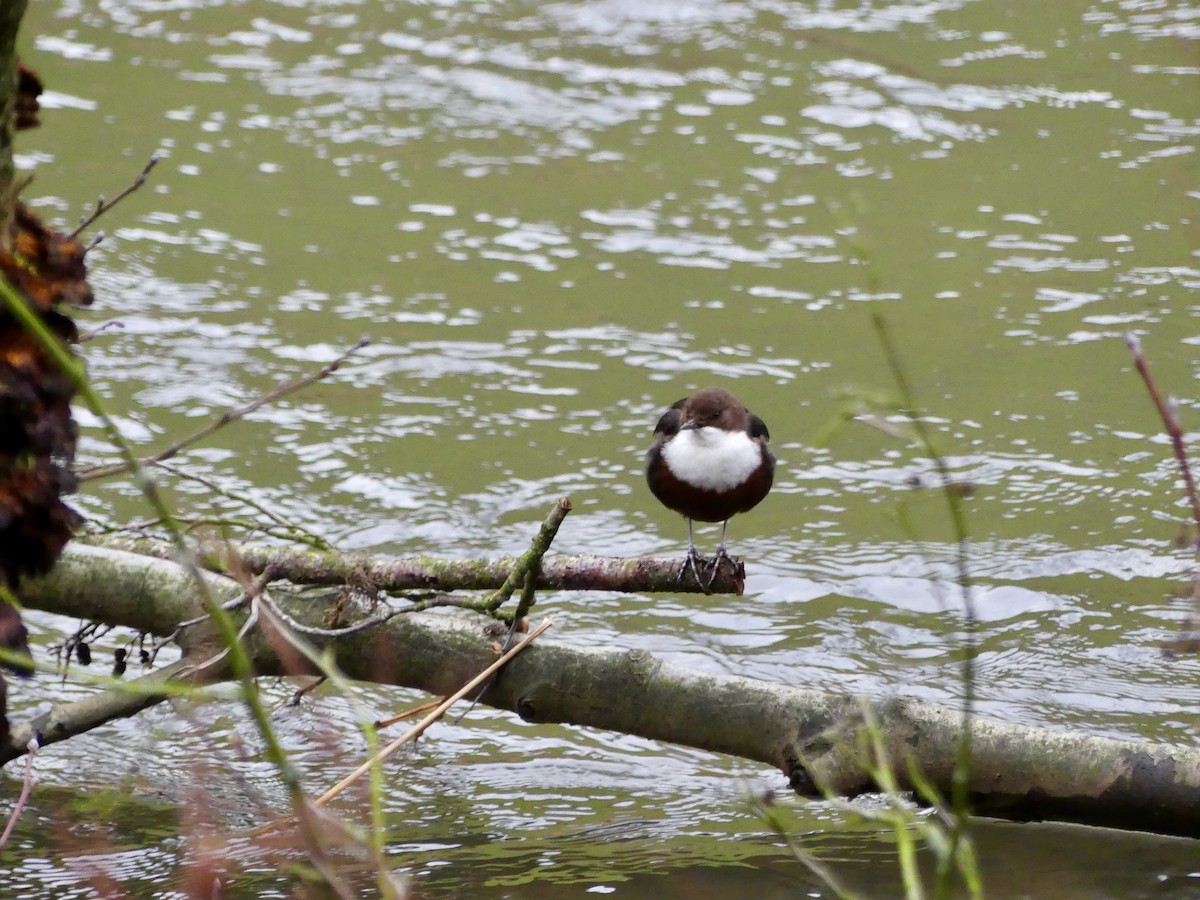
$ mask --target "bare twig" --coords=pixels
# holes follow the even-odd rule
[[[285,537],[324,550],[336,550],[331,544],[319,536],[290,521],[264,504],[258,503],[245,493],[235,496],[228,490],[211,479],[189,472],[160,460],[152,460],[155,466],[177,477],[200,484],[216,494],[246,505],[273,522],[285,531]],[[195,525],[204,524],[208,520],[195,520]],[[269,533],[268,529],[257,526],[261,530]],[[195,526],[189,522],[188,530]],[[236,523],[245,527],[250,527],[243,523]]]
[[[210,620],[211,616],[208,612],[202,615],[179,623],[172,632],[153,644],[149,653],[149,662],[153,662],[161,650],[167,645],[178,640],[183,631],[190,627]],[[221,604],[219,608],[226,612],[246,604],[250,598],[250,593],[246,592]]]
[[[38,745],[36,738],[31,738],[26,745],[27,752],[24,778],[21,792],[9,818],[6,828],[0,838],[0,850],[4,847],[10,838],[21,813],[25,807],[31,794],[34,785],[33,772],[33,763]]]
[[[131,184],[110,201],[105,201],[102,197],[98,198],[95,209],[90,215],[83,219],[77,228],[68,236],[73,239],[77,238],[80,233],[92,224],[101,216],[109,211],[124,199],[144,185],[150,172],[157,164],[159,160],[158,154],[154,154],[140,173]]]
[[[1181,471],[1196,530],[1195,541],[1198,550],[1200,550],[1200,500],[1191,471],[1177,409],[1172,401],[1164,399],[1151,373],[1143,352],[1141,342],[1132,332],[1125,334],[1125,341],[1133,357],[1135,366],[1145,385],[1163,422],[1165,430],[1171,441],[1176,459]]]
[[[195,665],[188,674],[194,675],[213,668],[233,651],[235,645],[239,644],[256,624],[260,621],[258,602],[264,594],[266,585],[270,580],[270,573],[263,573],[246,585],[244,598],[249,600],[251,605],[250,614],[237,632],[236,637],[219,652],[210,658]]]
[[[524,618],[533,605],[536,593],[534,587],[537,575],[536,571],[526,573],[522,595],[514,612],[505,641],[501,648],[501,652],[507,652],[513,645]],[[493,674],[489,679],[482,683],[479,689],[472,698],[466,710],[461,713],[454,721],[456,725],[474,709],[478,702],[493,684],[497,676]]]
[[[111,689],[70,702],[59,704],[30,721],[14,725],[11,735],[13,746],[0,753],[0,764],[5,763],[25,753],[31,742],[40,748],[86,732],[116,719],[128,717],[183,691],[183,686],[171,684],[191,665],[185,658],[132,681],[118,683]]]
[[[119,320],[110,320],[80,335],[78,339],[79,343],[84,343],[93,339],[103,332],[114,329],[124,329],[124,323]]]
[[[323,628],[305,625],[287,614],[271,600],[269,594],[264,593],[257,599],[269,607],[270,611],[290,628],[299,633],[308,635],[335,638],[344,636],[385,623],[395,616],[409,610],[392,610],[385,614],[370,616],[347,626],[335,628]]]
[[[1125,342],[1131,353],[1136,367],[1159,414],[1172,445],[1175,457],[1181,472],[1193,519],[1192,545],[1195,556],[1200,561],[1200,501],[1192,474],[1177,404],[1173,397],[1164,399],[1151,372],[1138,337],[1129,331],[1125,336]],[[1165,640],[1161,646],[1166,655],[1188,652],[1194,653],[1200,645],[1200,565],[1193,574],[1191,590],[1191,610],[1183,624],[1182,636]]]
[[[244,417],[265,405],[269,404],[325,378],[334,372],[352,355],[370,342],[364,337],[334,361],[312,374],[282,382],[254,400],[236,409],[225,412],[207,425],[156,454],[139,460],[143,464],[161,462],[174,456],[184,449],[207,437],[221,428]],[[130,471],[131,465],[124,461],[113,465],[87,467],[79,472],[80,481],[89,481]]]
[[[385,760],[406,744],[417,738],[442,717],[457,702],[472,692],[521,652],[553,624],[553,617],[545,620],[517,644],[451,695],[443,700],[422,720],[355,769],[314,801],[313,805],[319,807],[325,805],[370,771],[372,767]],[[292,816],[266,825],[252,833],[256,836],[275,830],[291,821]]]
[[[89,643],[103,636],[111,630],[111,626],[98,623],[83,621],[74,633],[61,641],[51,645],[48,649],[54,654],[56,661],[61,667],[61,672],[64,683],[68,673],[72,656],[80,652],[81,647],[87,648]],[[87,663],[81,659],[82,665]]]
[[[368,772],[373,765],[390,757],[405,744],[417,738],[444,715],[453,705],[491,677],[553,625],[553,617],[546,619],[519,642],[456,692],[448,697],[417,724],[383,748],[374,758],[365,762],[314,801],[314,805],[323,806]]]
[[[308,684],[297,689],[290,698],[280,705],[291,707],[298,706],[302,698],[328,680],[326,676],[322,675],[313,678]]]
[[[220,605],[221,609],[228,611],[243,605],[248,601],[253,604],[257,601],[264,603],[273,615],[297,632],[313,636],[336,638],[347,636],[361,630],[383,624],[395,616],[412,610],[392,610],[385,614],[370,616],[347,626],[336,628],[322,628],[306,625],[298,621],[278,607],[265,591],[266,584],[271,580],[268,573],[263,573],[247,586],[244,593]],[[205,614],[182,622],[168,635],[155,642],[148,653],[145,661],[152,662],[166,645],[176,641],[185,629],[210,620],[210,614]],[[238,632],[239,638],[243,637],[258,618],[256,609]],[[197,667],[199,668],[210,666],[224,657],[227,650]]]
[[[399,722],[408,720],[422,714],[426,713],[435,708],[441,703],[441,699],[435,699],[411,708],[387,719],[377,721],[373,723],[375,728],[381,730]]]

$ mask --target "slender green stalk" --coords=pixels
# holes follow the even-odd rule
[[[803,865],[841,900],[855,900],[855,895],[841,884],[833,872],[803,846],[799,840],[792,835],[792,830],[784,820],[777,805],[762,798],[755,798],[753,802],[753,810],[767,825],[777,837],[785,843],[795,859]]]
[[[265,611],[277,633],[312,664],[316,669],[348,699],[358,712],[358,721],[367,743],[368,757],[371,764],[369,771],[369,795],[371,822],[369,837],[369,848],[377,869],[377,884],[383,897],[392,897],[394,892],[386,865],[385,847],[386,829],[383,804],[384,792],[383,757],[379,756],[379,736],[373,718],[363,706],[351,682],[334,663],[329,652],[321,653],[302,636],[294,631],[268,607]]]
[[[564,496],[557,501],[544,521],[538,533],[531,542],[530,549],[519,558],[501,587],[486,599],[485,608],[490,611],[496,610],[511,597],[516,588],[525,585],[527,573],[533,572],[536,579],[542,559],[550,547],[564,518],[572,509],[569,499]],[[532,606],[532,595],[527,603]]]
[[[931,431],[918,410],[914,395],[882,315],[875,311],[872,319],[903,406],[915,430],[919,442],[933,462],[941,483],[941,492],[946,504],[956,541],[956,558],[957,578],[962,594],[965,628],[961,680],[963,689],[961,734],[952,777],[951,805],[954,814],[951,818],[948,852],[939,861],[936,890],[939,900],[949,895],[955,862],[958,858],[960,845],[966,838],[969,816],[969,771],[971,760],[971,724],[974,714],[976,686],[977,618],[972,595],[972,584],[969,566],[969,538],[961,492],[956,489],[948,464],[936,448]]]

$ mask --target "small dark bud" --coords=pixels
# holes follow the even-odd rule
[[[91,665],[92,657],[89,645],[82,642],[76,645],[75,652],[76,658],[79,663],[84,666]]]

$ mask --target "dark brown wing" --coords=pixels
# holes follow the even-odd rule
[[[686,398],[678,401],[669,408],[660,418],[655,428],[656,439],[665,439],[677,434],[682,423],[682,410],[686,402]]]
[[[750,437],[769,441],[770,437],[768,429],[764,421],[752,413],[748,413],[749,419],[747,429]]]
[[[770,437],[768,429],[764,421],[750,412],[747,429],[750,437],[760,441],[763,457],[763,466],[757,476],[758,488],[761,492],[754,501],[756,505],[769,491],[772,485],[776,461],[768,446]]]

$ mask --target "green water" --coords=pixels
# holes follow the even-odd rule
[[[1186,427],[1195,418],[1200,177],[1200,14],[1193,6],[1127,2],[675,3],[114,2],[47,0],[30,10],[22,46],[48,87],[42,129],[20,136],[21,162],[37,174],[27,195],[46,218],[71,226],[100,193],[112,197],[158,152],[151,183],[98,223],[107,236],[90,256],[97,301],[81,321],[123,323],[83,347],[91,375],[131,440],[150,453],[287,377],[309,372],[368,334],[374,342],[332,379],[253,415],[182,455],[178,464],[224,489],[165,478],[175,503],[189,516],[245,516],[247,496],[347,548],[463,555],[520,551],[558,495],[575,502],[556,549],[626,555],[680,551],[687,529],[645,490],[640,461],[660,409],[699,386],[724,384],[767,421],[780,462],[773,495],[730,527],[731,548],[748,564],[744,597],[545,597],[559,637],[585,645],[641,647],[696,668],[880,696],[899,691],[951,703],[957,696],[950,532],[931,469],[894,415],[836,426],[848,413],[897,394],[870,317],[880,312],[954,476],[975,486],[968,508],[982,645],[980,712],[1006,720],[1189,744],[1196,740],[1197,660],[1164,660],[1158,648],[1187,612],[1174,594],[1193,566],[1172,544],[1187,513],[1170,450],[1121,338],[1139,333],[1165,390],[1178,396]],[[533,727],[481,708],[459,727],[444,726],[395,766],[388,804],[395,861],[427,896],[581,896],[591,888],[636,896],[794,896],[816,887],[745,807],[748,792],[784,787],[777,773],[746,763],[586,730]],[[229,834],[285,801],[268,767],[234,740],[250,728],[234,705],[194,713],[160,708],[39,756],[41,788],[0,862],[0,877],[23,897],[83,896],[104,870],[136,896],[172,896],[189,851],[172,815],[201,784]],[[1192,896],[1194,845],[1070,829],[1046,833],[1000,827],[982,836],[991,896]],[[361,753],[351,710],[333,694],[275,718],[311,786],[321,789]],[[800,827],[872,897],[899,892],[890,840],[819,804],[803,807]],[[289,896],[279,859],[243,842],[227,850],[245,895]],[[77,504],[99,522],[148,517],[133,484],[117,479],[89,484]],[[86,688],[45,679],[12,691],[14,718]],[[112,451],[86,418],[81,462],[107,461]],[[363,700],[380,716],[418,698],[369,690]],[[72,623],[32,616],[37,639],[48,644]],[[84,798],[112,793],[129,798],[93,809]]]

